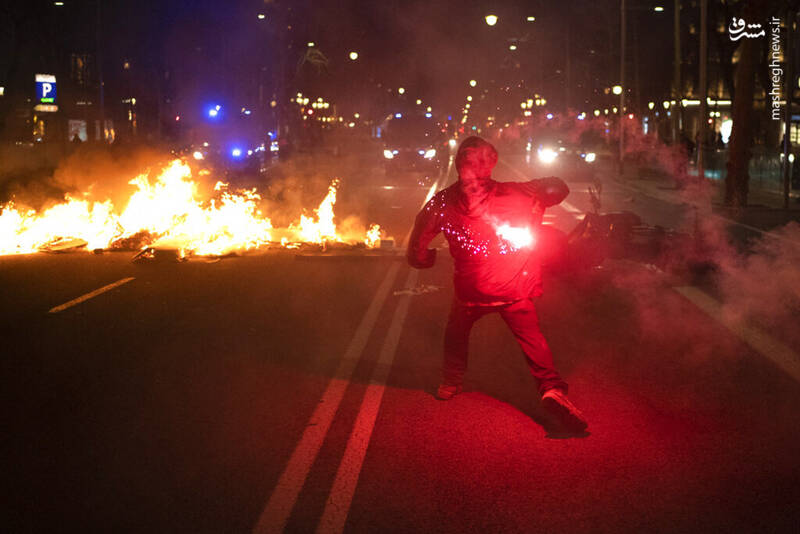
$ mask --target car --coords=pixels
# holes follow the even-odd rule
[[[404,175],[412,174],[417,175],[420,185],[424,185],[431,179],[440,175],[446,166],[448,156],[447,141],[433,118],[423,116],[411,115],[407,116],[399,113],[388,116],[381,130],[381,136],[384,165],[387,177],[400,178]]]
[[[558,173],[571,175],[581,178],[590,178],[594,176],[596,166],[597,154],[593,149],[578,142],[574,142],[566,135],[560,135],[548,132],[528,138],[526,149],[528,163],[546,173]]]

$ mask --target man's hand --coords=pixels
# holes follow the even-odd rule
[[[430,268],[434,266],[436,258],[436,249],[424,249],[417,257],[409,250],[407,257],[409,263],[413,268],[422,269]]]
[[[537,203],[541,203],[545,207],[556,205],[563,201],[569,193],[569,188],[560,178],[553,176],[537,179]]]

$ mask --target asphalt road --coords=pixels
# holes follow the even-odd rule
[[[516,343],[498,316],[486,317],[474,327],[465,392],[449,402],[435,401],[444,324],[451,297],[452,263],[444,250],[435,269],[411,271],[400,256],[364,257],[299,256],[289,251],[179,264],[133,265],[129,253],[34,255],[0,258],[0,321],[3,379],[3,531],[10,532],[268,532],[284,527],[289,532],[797,532],[800,528],[800,464],[798,460],[800,389],[791,359],[800,349],[797,338],[774,325],[741,329],[703,303],[704,290],[637,263],[619,261],[581,277],[547,279],[538,312],[559,368],[590,423],[587,437],[564,439],[548,435],[534,386]],[[426,193],[425,189],[379,190],[383,204],[371,197],[372,214],[401,241]],[[604,196],[608,208],[634,207],[652,224],[677,224],[682,207],[641,195],[607,181]],[[555,225],[569,229],[588,204],[585,183],[573,180],[566,205],[550,209]],[[498,180],[516,180],[535,172],[520,158],[509,158],[495,170]],[[55,314],[47,310],[127,277],[133,279]],[[360,181],[359,195],[381,186]],[[425,285],[428,292],[401,292]]]

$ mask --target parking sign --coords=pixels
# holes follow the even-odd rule
[[[56,79],[54,75],[44,74],[35,74],[36,88],[36,97],[39,102],[45,104],[51,104],[55,103],[56,95]]]

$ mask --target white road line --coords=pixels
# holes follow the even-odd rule
[[[316,459],[326,435],[343,397],[351,377],[364,349],[388,294],[400,268],[400,262],[393,262],[362,319],[335,373],[334,377],[329,383],[303,434],[256,524],[253,533],[279,533],[283,531],[312,465]]]
[[[386,380],[391,369],[410,302],[408,295],[402,297],[396,309],[379,355],[378,361],[372,375],[339,467],[322,516],[317,528],[317,534],[328,534],[341,533],[344,527],[369,443],[386,386]],[[404,287],[414,287],[418,277],[418,270],[411,270]]]
[[[317,456],[340,404],[353,372],[362,354],[384,302],[400,268],[400,263],[393,263],[375,295],[340,363],[319,404],[312,415],[300,441],[295,448],[288,463],[253,530],[254,533],[279,533],[283,531],[310,470]],[[448,178],[447,172],[429,190],[420,208],[424,206]],[[410,229],[401,246],[408,242],[412,229]],[[412,280],[416,281],[416,269]]]
[[[561,207],[572,214],[576,216],[580,216],[579,215],[584,212],[570,203],[563,200],[560,204]]]
[[[569,213],[577,217],[578,217],[584,212],[570,203],[566,201],[562,201],[559,206]],[[516,174],[523,179],[527,181],[531,179],[531,178],[527,176],[516,168],[507,163],[503,161],[500,161],[504,166],[512,171]],[[573,186],[576,184],[572,184]]]
[[[83,302],[131,281],[135,279],[134,277],[127,277],[80,296],[63,304],[54,307],[49,310],[48,313],[57,313]]]
[[[708,315],[726,327],[750,347],[771,361],[797,381],[800,382],[800,356],[786,345],[759,329],[739,321],[735,321],[729,318],[723,313],[722,304],[698,288],[690,286],[673,287],[673,289],[694,304]]]

